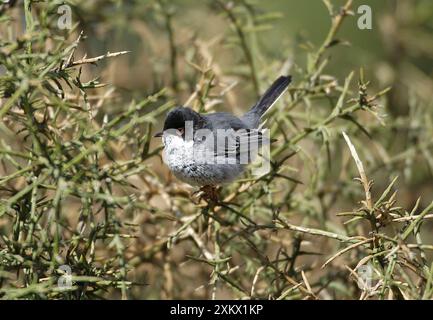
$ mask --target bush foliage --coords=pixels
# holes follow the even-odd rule
[[[271,299],[433,299],[432,227],[433,123],[431,103],[432,47],[421,39],[430,37],[433,8],[427,0],[396,4],[381,16],[378,29],[385,45],[385,55],[374,65],[363,65],[355,54],[351,71],[342,78],[330,60],[352,40],[340,37],[345,28],[355,28],[354,5],[350,0],[341,5],[323,0],[331,24],[321,44],[314,44],[300,34],[292,43],[282,41],[277,51],[266,50],[265,38],[273,35],[273,25],[282,18],[278,11],[264,10],[256,1],[210,1],[199,5],[185,1],[40,1],[24,0],[0,4],[0,297],[4,299],[88,299],[111,298],[136,299],[206,298]],[[295,82],[269,114],[267,124],[277,142],[271,148],[271,171],[260,178],[247,173],[242,179],[220,189],[222,203],[196,202],[191,195],[194,189],[174,179],[161,161],[161,143],[151,136],[160,127],[166,112],[176,104],[188,105],[201,112],[227,110],[240,115],[280,73],[292,73]],[[214,34],[205,36],[186,21],[184,9],[195,9],[208,16],[199,18]],[[65,3],[72,8],[73,24],[71,30],[58,29],[58,7]],[[370,272],[370,286],[366,284],[361,272]],[[69,271],[72,275],[70,285],[64,286]]]

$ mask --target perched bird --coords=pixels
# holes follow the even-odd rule
[[[266,91],[254,106],[240,118],[230,113],[222,112],[204,114],[198,113],[190,108],[180,106],[173,109],[167,114],[162,132],[157,133],[154,137],[162,137],[164,146],[163,157],[165,162],[174,175],[182,181],[194,186],[200,186],[205,195],[205,199],[217,201],[215,186],[231,182],[244,172],[246,165],[255,159],[261,145],[271,142],[262,133],[260,126],[262,117],[286,90],[291,81],[291,76],[280,76]]]

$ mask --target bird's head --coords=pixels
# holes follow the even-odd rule
[[[180,136],[184,136],[186,129],[186,125],[192,124],[193,130],[197,130],[203,127],[204,123],[204,119],[200,114],[189,108],[180,106],[171,110],[167,115],[164,124],[163,131],[157,133],[153,137],[162,137],[165,131],[170,134],[175,134]]]

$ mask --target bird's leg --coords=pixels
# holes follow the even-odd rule
[[[202,197],[207,201],[212,201],[216,203],[219,201],[219,197],[217,188],[215,186],[211,185],[206,185],[201,188],[202,193],[203,191],[203,195]]]
[[[192,195],[192,197],[198,196],[200,202],[202,199],[208,202],[213,201],[211,202],[218,203],[219,199],[219,196],[218,191],[216,187],[211,185],[206,185],[201,187],[198,191],[195,191]]]
[[[200,189],[196,191],[191,194],[191,199],[193,200],[194,204],[198,205],[199,204],[201,200],[205,200],[208,203],[213,202],[211,203],[215,204],[219,203],[219,194],[216,186],[210,185],[205,185],[200,188]],[[199,201],[194,201],[196,200],[193,198],[195,198]]]

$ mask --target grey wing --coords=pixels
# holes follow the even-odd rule
[[[251,128],[238,118],[231,114],[227,113],[214,113],[212,114],[204,115],[209,119],[212,126],[213,137],[208,136],[206,139],[206,149],[212,152],[217,163],[228,163],[247,164],[254,161],[262,146],[270,142],[269,138],[264,135],[262,131],[258,129]]]
[[[253,162],[257,157],[260,151],[263,146],[270,143],[270,140],[267,134],[269,132],[265,132],[258,129],[240,129],[236,131],[232,131],[224,146],[219,147],[224,150],[225,155],[234,158],[241,164],[248,164]]]
[[[231,129],[235,130],[244,129],[249,129],[250,127],[240,119],[232,114],[224,112],[219,112],[215,113],[212,113],[204,115],[203,116],[208,124],[208,128],[213,130],[218,129]]]

